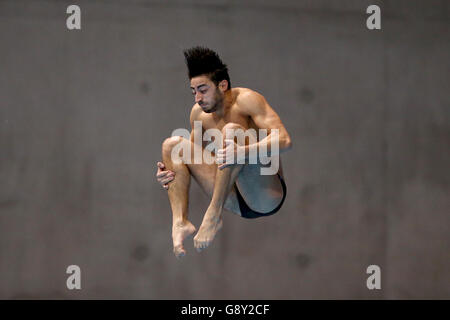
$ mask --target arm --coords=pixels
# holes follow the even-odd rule
[[[248,158],[251,151],[257,151],[261,147],[266,147],[268,156],[278,155],[292,148],[292,143],[289,135],[281,120],[275,111],[271,107],[263,96],[258,93],[253,91],[250,91],[243,94],[239,101],[239,105],[242,111],[249,116],[260,129],[267,129],[268,135],[263,139],[256,143],[241,147],[245,149],[245,157]],[[276,137],[271,130],[276,129],[278,130],[278,151],[274,147],[272,151],[272,137]]]

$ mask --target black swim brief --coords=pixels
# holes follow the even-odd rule
[[[280,174],[277,174],[279,178],[282,185],[283,191],[283,196],[281,201],[279,205],[273,210],[267,213],[263,213],[257,212],[251,209],[247,204],[240,193],[235,183],[234,187],[237,195],[237,196],[241,213],[241,216],[244,218],[250,219],[268,216],[275,214],[282,206],[285,200],[287,192],[287,188],[285,182],[283,178]]]

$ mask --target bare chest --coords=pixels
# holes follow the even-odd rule
[[[224,126],[228,123],[235,123],[240,125],[246,128],[255,128],[255,125],[249,116],[242,115],[241,113],[235,112],[231,111],[227,112],[223,117],[218,117],[211,114],[203,114],[201,118],[202,124],[204,130],[215,129],[222,130]]]

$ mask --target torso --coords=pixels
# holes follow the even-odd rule
[[[238,102],[239,94],[250,91],[252,90],[245,88],[231,88],[231,95],[232,97],[230,106],[224,112],[223,116],[219,116],[215,113],[209,113],[203,112],[199,106],[195,104],[194,108],[199,108],[199,114],[196,120],[202,122],[203,130],[213,129],[214,128],[220,130],[228,123],[230,122],[239,124],[248,129],[252,128],[256,130],[259,139],[258,129],[260,129],[248,115],[244,114],[241,110]],[[281,160],[280,158],[279,174],[283,176],[283,171],[281,165]]]
[[[232,98],[231,100],[231,104],[224,112],[223,116],[219,116],[215,113],[206,113],[202,111],[201,112],[198,118],[199,121],[202,121],[202,125],[204,130],[215,128],[221,130],[226,124],[231,122],[236,123],[241,125],[245,128],[252,128],[256,130],[259,129],[249,116],[242,113],[239,107],[238,100],[239,94],[245,91],[247,91],[250,89],[240,88],[231,88],[231,94]]]

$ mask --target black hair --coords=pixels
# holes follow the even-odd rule
[[[227,80],[228,84],[228,89],[232,88],[226,64],[224,64],[217,53],[210,49],[205,47],[197,46],[183,51],[188,70],[188,74],[189,80],[197,76],[204,75],[208,76],[215,84],[217,86],[221,80]]]

